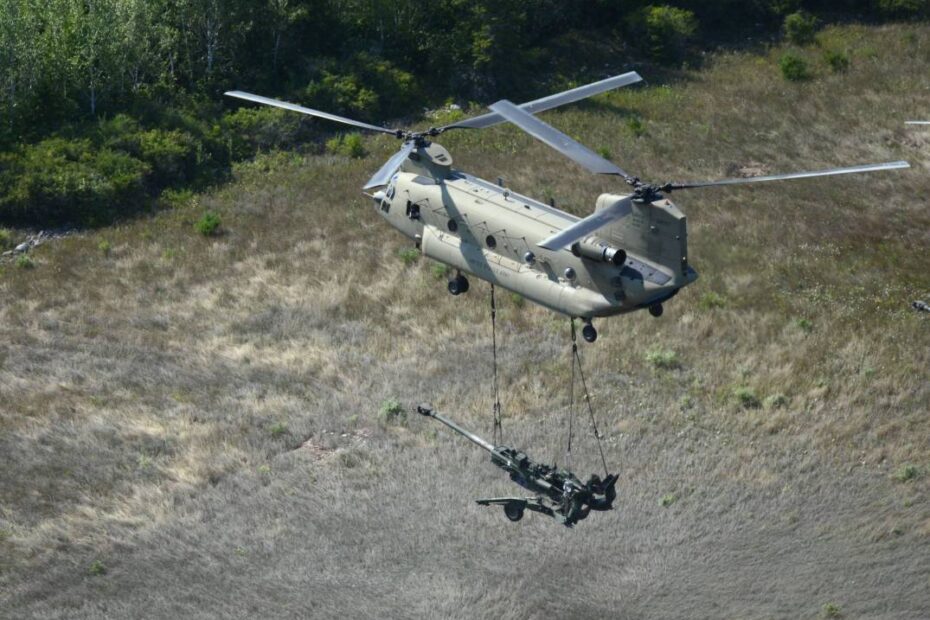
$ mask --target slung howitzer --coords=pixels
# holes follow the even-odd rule
[[[607,475],[603,480],[594,474],[584,484],[574,474],[564,469],[534,462],[524,453],[512,447],[494,445],[439,414],[429,405],[419,405],[417,411],[422,415],[434,418],[490,453],[492,463],[506,471],[515,483],[537,495],[529,497],[512,497],[488,498],[476,500],[479,505],[503,505],[506,516],[512,521],[520,521],[526,509],[551,516],[569,527],[586,518],[591,511],[606,511],[611,509],[616,495],[615,484],[618,478],[616,474]]]

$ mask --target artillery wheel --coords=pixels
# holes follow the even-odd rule
[[[509,502],[504,505],[504,511],[507,518],[513,522],[518,522],[523,518],[524,512],[524,505],[520,502]]]

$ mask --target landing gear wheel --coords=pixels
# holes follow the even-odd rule
[[[513,522],[518,522],[523,518],[524,512],[524,505],[520,502],[509,502],[504,505],[504,511],[507,518]]]
[[[587,343],[593,343],[597,340],[598,335],[597,331],[592,324],[589,323],[583,326],[582,333],[583,337]]]
[[[657,318],[662,316],[664,311],[663,305],[661,303],[657,303],[649,306],[649,311],[650,315]]]
[[[465,276],[457,275],[448,282],[448,289],[449,293],[455,296],[465,293],[469,290],[469,281]]]

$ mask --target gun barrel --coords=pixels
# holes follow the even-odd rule
[[[427,405],[421,405],[417,407],[417,412],[424,416],[433,417],[450,428],[454,431],[464,436],[479,446],[492,453],[496,452],[495,446],[478,436],[468,431],[452,421],[435,412],[431,406]]]

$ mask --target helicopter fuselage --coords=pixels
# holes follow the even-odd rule
[[[537,246],[539,242],[579,221],[578,217],[489,182],[452,169],[449,153],[435,142],[418,148],[402,165],[383,192],[375,195],[375,209],[393,226],[413,240],[425,256],[506,289],[540,305],[565,315],[586,319],[616,315],[658,305],[698,278],[687,262],[686,217],[669,201],[664,198],[651,203],[635,205],[630,216],[571,247],[553,251]],[[625,197],[605,194],[598,199],[598,209]]]

